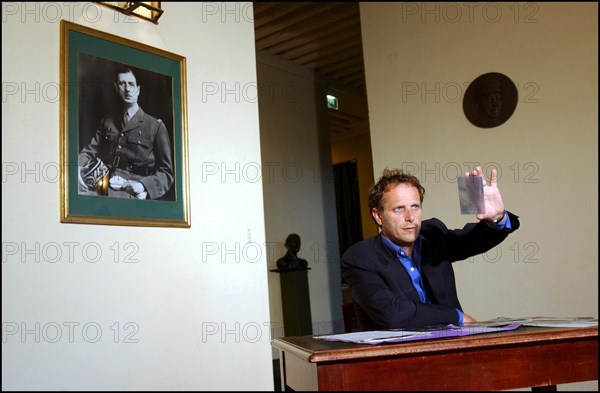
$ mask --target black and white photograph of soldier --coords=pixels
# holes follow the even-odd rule
[[[173,121],[173,83],[171,77],[80,52],[78,59],[78,105],[79,125],[78,186],[80,195],[108,196],[108,197],[174,201],[175,189]]]

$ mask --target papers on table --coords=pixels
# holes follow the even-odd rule
[[[580,327],[591,327],[598,326],[598,319],[590,317],[545,317],[540,317],[513,318],[501,317],[485,321],[479,321],[472,325],[479,326],[500,326],[512,323],[519,323],[524,326],[543,327],[555,327],[559,328]]]
[[[411,330],[396,330],[378,331],[358,332],[314,337],[314,338],[329,341],[339,341],[366,344],[374,344],[410,341],[462,336],[485,333],[509,330],[513,330],[519,327],[520,323],[512,323],[501,326],[460,326],[450,325],[442,327],[427,329]]]
[[[494,319],[483,321],[461,326],[450,325],[445,326],[411,330],[393,330],[358,332],[331,335],[317,336],[313,338],[328,341],[338,341],[365,344],[372,344],[389,343],[452,337],[457,337],[478,334],[512,330],[516,329],[521,326],[566,328],[573,327],[591,327],[598,326],[598,318],[586,317],[539,317],[513,318],[499,317]]]
[[[366,343],[375,344],[383,342],[393,342],[392,340],[400,341],[403,339],[424,337],[428,332],[388,330],[390,331],[375,331],[359,332],[321,336],[316,336],[313,338],[329,341],[339,341],[359,343]]]

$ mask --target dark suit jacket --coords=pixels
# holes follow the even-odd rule
[[[424,285],[431,304],[422,304],[407,272],[390,249],[385,245],[381,235],[358,242],[347,250],[342,257],[341,262],[342,275],[349,288],[361,330],[374,330],[417,327],[452,323],[457,324],[459,318],[456,309],[462,309],[458,300],[452,263],[486,252],[500,243],[513,231],[519,228],[518,217],[508,212],[512,230],[500,230],[483,222],[468,224],[463,229],[449,230],[440,219],[433,218],[422,222],[421,233],[423,237],[421,271]]]

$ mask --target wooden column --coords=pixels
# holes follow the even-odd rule
[[[284,325],[284,333],[286,337],[293,336],[312,335],[312,323],[308,279],[308,271],[311,268],[298,268],[294,269],[275,269],[270,271],[279,273],[281,290]]]

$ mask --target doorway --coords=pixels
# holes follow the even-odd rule
[[[340,257],[350,246],[363,239],[361,218],[360,211],[360,200],[357,163],[355,159],[351,161],[335,164],[333,166],[337,219],[339,246]]]

